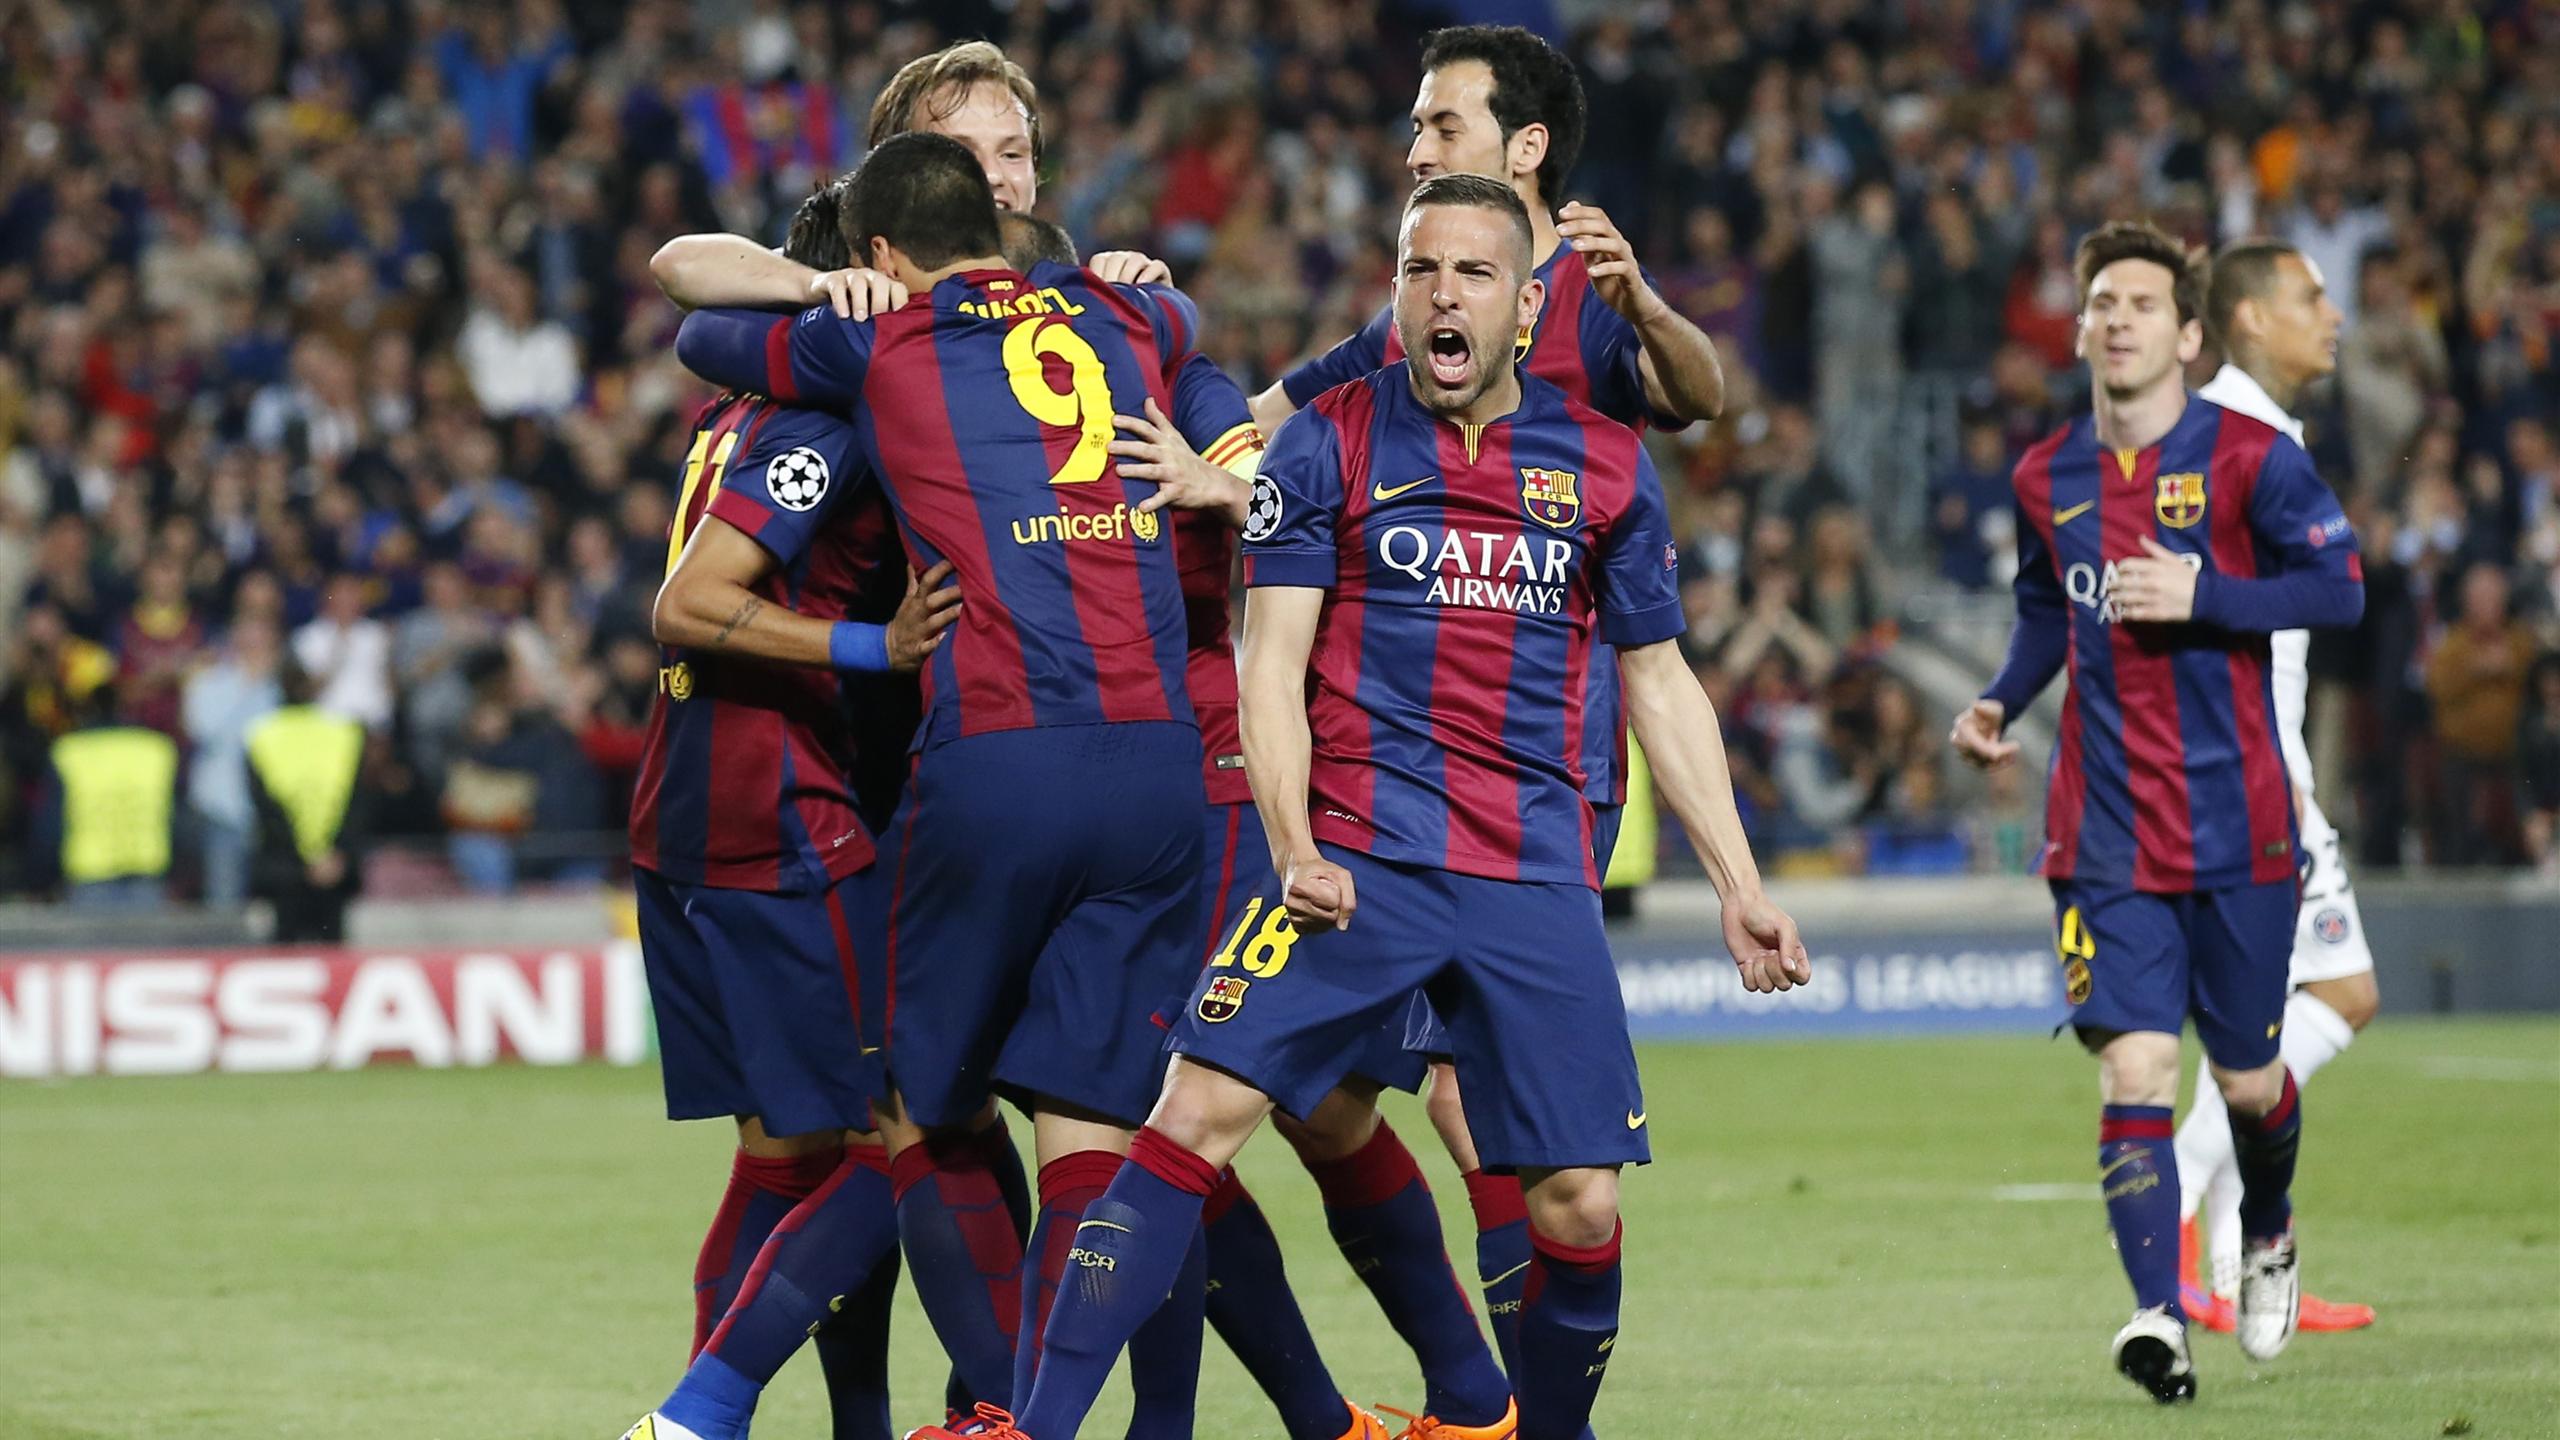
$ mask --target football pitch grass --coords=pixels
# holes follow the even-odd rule
[[[2360,1334],[2308,1336],[2258,1374],[2227,1337],[2199,1335],[2200,1402],[2164,1413],[2109,1370],[2105,1346],[2131,1306],[2094,1197],[2095,1077],[2067,1043],[2011,1037],[1649,1047],[1643,1052],[1657,1164],[1628,1178],[1626,1324],[1595,1426],[1603,1437],[2248,1437],[2560,1437],[2560,1022],[2386,1020],[2308,1089],[2302,1225],[2306,1277],[2315,1293],[2377,1304],[2381,1324]],[[689,1266],[726,1172],[727,1127],[658,1121],[652,1069],[503,1070],[0,1083],[0,1435],[12,1440],[614,1439],[676,1376],[689,1319]],[[1243,1167],[1283,1235],[1297,1288],[1340,1383],[1357,1398],[1413,1406],[1418,1390],[1409,1358],[1326,1241],[1311,1185],[1268,1135],[1249,1148]],[[1200,1391],[1202,1436],[1276,1436],[1269,1408],[1213,1339]],[[937,1417],[943,1368],[911,1295],[901,1292],[896,1345],[901,1427]],[[779,1378],[756,1429],[766,1440],[827,1434],[814,1365],[803,1358]],[[1461,1272],[1474,1281],[1464,1194],[1408,1101],[1390,1111],[1432,1176]],[[1117,1436],[1124,1413],[1117,1381],[1086,1433]]]

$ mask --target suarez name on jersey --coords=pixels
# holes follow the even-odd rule
[[[873,860],[873,842],[856,814],[850,736],[843,723],[839,678],[830,671],[726,658],[673,647],[662,649],[657,697],[646,730],[629,821],[633,864],[680,882],[779,893],[807,893],[860,870]],[[842,419],[735,393],[712,402],[698,420],[666,549],[669,570],[705,517],[716,517],[754,538],[778,563],[753,592],[765,602],[828,620],[876,614],[885,591],[902,585],[892,522]]]
[[[2101,447],[2091,417],[2081,418],[2027,451],[2013,474],[2019,513],[2018,627],[2010,659],[1988,693],[2014,719],[2066,664],[2069,685],[2053,756],[2041,874],[2176,893],[2282,880],[2297,871],[2297,824],[2274,723],[2269,632],[2294,625],[2352,625],[2362,609],[2362,573],[2355,535],[2302,448],[2270,426],[2191,395],[2180,419],[2156,445],[2131,453]],[[2116,565],[2143,552],[2148,536],[2199,570],[2192,621],[2180,624],[2122,622],[2112,595]]]
[[[1515,342],[1515,361],[1528,373],[1555,385],[1571,398],[1640,433],[1648,424],[1678,431],[1686,422],[1651,409],[1641,375],[1642,341],[1631,323],[1593,291],[1584,255],[1569,245],[1561,245],[1534,273],[1546,288],[1538,319]],[[1323,391],[1405,359],[1388,306],[1357,332],[1284,375],[1281,386],[1293,405],[1302,407]],[[1586,794],[1598,804],[1624,803],[1626,780],[1625,734],[1614,663],[1595,666],[1588,703],[1592,719],[1585,752]],[[1644,282],[1659,291],[1648,271]]]
[[[915,567],[951,560],[964,598],[959,622],[924,670],[926,716],[917,747],[1004,729],[1194,719],[1184,683],[1189,620],[1167,517],[1137,510],[1154,486],[1120,476],[1108,453],[1115,413],[1142,414],[1149,398],[1172,414],[1185,412],[1174,393],[1205,374],[1243,399],[1209,364],[1191,365],[1197,312],[1169,287],[1108,285],[1087,271],[1042,263],[1028,274],[999,268],[951,275],[900,309],[863,323],[841,319],[822,306],[788,318],[733,311],[696,311],[679,331],[678,356],[714,383],[761,389],[787,401],[847,410],[863,454],[886,488]]]
[[[1310,813],[1314,837],[1387,859],[1498,879],[1595,885],[1582,766],[1594,639],[1625,648],[1674,638],[1684,628],[1661,483],[1635,434],[1531,375],[1511,416],[1478,428],[1438,419],[1413,395],[1407,368],[1400,364],[1327,392],[1281,428],[1263,462],[1245,540],[1246,584],[1328,589],[1312,653]]]

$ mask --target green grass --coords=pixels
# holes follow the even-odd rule
[[[2377,1304],[2382,1324],[2352,1336],[2310,1336],[2258,1375],[2225,1337],[2201,1337],[2202,1401],[2163,1415],[2108,1370],[2105,1343],[2130,1306],[2096,1202],[1994,1203],[1993,1186],[2090,1180],[2095,1088],[2089,1065],[2064,1045],[2010,1038],[1651,1048],[1644,1055],[1659,1164],[1629,1180],[1627,1323],[1597,1422],[1609,1440],[1650,1437],[2434,1437],[2460,1416],[2482,1440],[2560,1435],[2560,1023],[2389,1020],[2312,1086],[2301,1202],[2307,1276],[2318,1293]],[[665,1390],[682,1360],[691,1258],[726,1169],[723,1129],[657,1121],[654,1073],[599,1068],[0,1084],[0,1435],[12,1440],[318,1440],[609,1439]],[[1302,1300],[1345,1388],[1365,1399],[1412,1403],[1411,1363],[1325,1241],[1310,1187],[1274,1140],[1250,1149],[1244,1168],[1283,1233]],[[1274,1435],[1269,1410],[1214,1341],[1202,1388],[1202,1435]],[[911,1296],[900,1297],[901,1424],[934,1415],[943,1371]],[[814,1368],[797,1361],[775,1386],[758,1433],[769,1438],[825,1434]],[[1459,1263],[1471,1256],[1461,1187],[1428,1155]],[[1399,1107],[1399,1128],[1427,1149],[1421,1116]],[[1088,1434],[1119,1433],[1110,1395]]]

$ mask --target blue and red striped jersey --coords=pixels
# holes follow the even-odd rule
[[[1406,367],[1399,364],[1325,393],[1281,428],[1263,462],[1245,540],[1246,584],[1328,589],[1310,662],[1310,816],[1315,837],[1388,859],[1507,880],[1595,885],[1583,769],[1594,640],[1635,647],[1675,638],[1684,627],[1663,492],[1635,433],[1529,375],[1514,414],[1479,428],[1440,420],[1413,395]]]
[[[1583,254],[1564,243],[1534,273],[1546,286],[1539,318],[1515,341],[1515,362],[1612,420],[1641,432],[1649,423],[1678,431],[1686,422],[1651,409],[1640,373],[1642,343],[1632,324],[1594,292]],[[1301,407],[1325,390],[1402,360],[1405,353],[1393,325],[1391,305],[1350,337],[1289,371],[1280,382],[1292,404]],[[1626,784],[1625,727],[1614,663],[1594,667],[1588,707],[1593,718],[1584,765],[1588,795],[1596,803],[1623,804]],[[1660,292],[1649,271],[1644,281]]]
[[[2019,515],[2018,625],[2008,662],[1986,694],[2015,718],[2066,665],[2069,683],[2052,761],[2041,874],[2174,893],[2282,880],[2297,870],[2296,819],[2274,722],[2269,633],[2279,629],[2353,624],[2362,609],[2362,574],[2356,539],[2338,503],[2298,444],[2266,424],[2190,395],[2182,417],[2156,445],[2131,453],[2103,448],[2085,415],[2029,450],[2013,472]],[[2111,593],[2118,564],[2141,554],[2147,536],[2199,568],[2193,620],[2179,624],[2120,622]]]
[[[1115,413],[1140,414],[1149,398],[1174,416],[1191,409],[1173,398],[1177,384],[1214,366],[1190,366],[1198,318],[1188,298],[1166,287],[1109,285],[1083,270],[1044,264],[1026,274],[1003,268],[957,273],[899,310],[864,323],[842,320],[821,306],[792,319],[717,310],[689,315],[679,337],[679,356],[714,383],[762,389],[786,401],[848,409],[861,452],[888,492],[912,564],[922,568],[950,559],[965,597],[960,622],[923,672],[926,715],[917,746],[1004,729],[1195,718],[1184,686],[1189,620],[1175,549],[1163,516],[1136,511],[1154,486],[1121,477],[1107,452]],[[1218,437],[1192,436],[1199,449]]]
[[[871,863],[873,841],[855,812],[852,736],[843,723],[839,678],[828,670],[768,664],[669,647],[662,650],[659,691],[645,734],[629,825],[633,863],[674,881],[780,893],[810,893]],[[828,620],[874,615],[904,587],[892,523],[843,419],[733,393],[712,402],[698,419],[667,544],[669,570],[704,517],[716,517],[755,538],[778,563],[753,592],[766,602]]]

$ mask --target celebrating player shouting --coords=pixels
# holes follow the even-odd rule
[[[2297,899],[2295,816],[2275,731],[2268,635],[2279,630],[2353,623],[2362,607],[2356,539],[2301,448],[2274,427],[2187,394],[2181,370],[2202,348],[2199,265],[2178,242],[2146,224],[2114,223],[2095,231],[2079,247],[2080,351],[2092,370],[2094,412],[2031,448],[2014,472],[2019,514],[2018,624],[2002,671],[1955,725],[1955,747],[1975,765],[2009,764],[2019,748],[2002,730],[2067,663],[2070,680],[2054,757],[2041,871],[2051,882],[2073,1025],[2101,1067],[2100,1170],[2108,1213],[2138,1309],[2113,1342],[2115,1366],[2164,1404],[2196,1393],[2177,1274],[2178,1168],[2170,1142],[2182,1023],[2192,1014],[2231,1120],[2246,1245],[2237,1323],[2243,1350],[2261,1361],[2279,1353],[2294,1332],[2299,1294],[2289,1197],[2302,1120],[2279,1044]]]
[[[1244,902],[1174,1035],[1177,1060],[1130,1158],[1078,1231],[1079,1282],[1059,1294],[1037,1380],[1014,1433],[1054,1440],[1074,1436],[1113,1361],[1180,1271],[1216,1177],[1277,1101],[1303,1113],[1331,1091],[1371,1033],[1420,986],[1449,1003],[1470,1112],[1489,1164],[1523,1169],[1537,1252],[1523,1319],[1520,1435],[1568,1440],[1583,1428],[1615,1338],[1619,1278],[1616,1167],[1646,1159],[1645,1108],[1601,924],[1577,764],[1594,624],[1626,649],[1629,701],[1669,801],[1695,836],[1726,904],[1726,936],[1753,989],[1788,988],[1810,975],[1793,923],[1763,896],[1735,811],[1714,716],[1673,642],[1681,627],[1662,492],[1633,435],[1508,364],[1513,336],[1538,313],[1529,218],[1510,187],[1478,176],[1427,181],[1409,202],[1400,250],[1397,314],[1409,361],[1329,392],[1282,432],[1259,473],[1246,538],[1249,596],[1243,664],[1244,741],[1258,808],[1282,874]]]
[[[1528,29],[1463,25],[1436,31],[1425,42],[1407,163],[1417,183],[1445,173],[1485,176],[1509,184],[1528,212],[1542,305],[1516,333],[1510,357],[1530,373],[1623,426],[1678,428],[1721,412],[1724,380],[1709,338],[1667,304],[1605,212],[1579,202],[1549,213],[1576,161],[1587,126],[1586,100],[1573,61]],[[1437,1214],[1417,1166],[1371,1103],[1379,1087],[1417,1088],[1425,1055],[1444,1056],[1451,1042],[1426,1004],[1409,1027],[1391,1027],[1360,1061],[1345,1094],[1287,1133],[1320,1181],[1329,1229],[1423,1366],[1426,1409],[1452,1437],[1492,1434],[1507,1404],[1504,1386],[1449,1272]],[[1482,1169],[1451,1065],[1433,1063],[1427,1112],[1463,1176],[1477,1224],[1477,1261],[1489,1318],[1506,1368],[1516,1371],[1518,1322],[1530,1248],[1517,1180]],[[1614,849],[1627,778],[1617,664],[1604,650],[1589,671],[1581,768],[1593,815],[1593,852],[1604,873]],[[1390,307],[1327,352],[1297,367],[1254,401],[1266,431],[1321,392],[1401,360],[1405,354]]]

